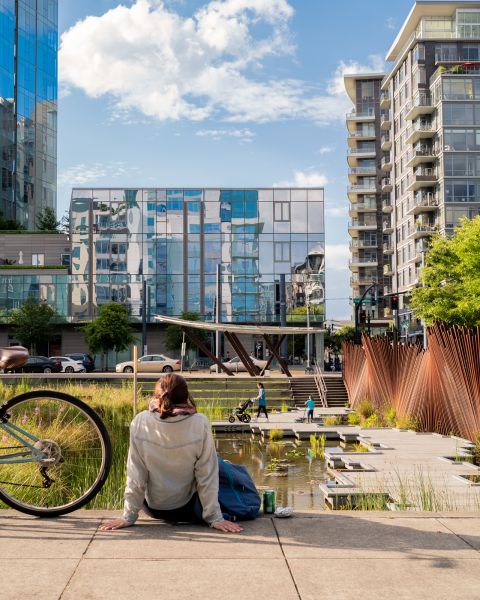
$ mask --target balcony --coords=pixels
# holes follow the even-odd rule
[[[385,109],[389,109],[391,105],[391,99],[390,92],[388,91],[384,91],[381,93],[380,102],[380,108]]]
[[[394,270],[392,265],[389,261],[384,264],[383,271],[384,276],[390,277],[393,276],[394,272]]]
[[[389,131],[388,133],[383,134],[381,138],[381,147],[382,151],[390,151],[392,146],[392,142]]]
[[[393,233],[393,225],[391,219],[388,219],[384,220],[382,225],[383,231],[383,233],[388,235],[389,234]]]
[[[393,254],[394,250],[394,247],[392,242],[384,242],[383,245],[383,254],[385,255],[389,255]]]
[[[381,170],[384,171],[388,172],[392,170],[393,165],[389,154],[388,155],[383,157],[381,161]]]
[[[390,111],[386,110],[381,112],[380,123],[380,127],[385,130],[390,129],[392,124],[391,119],[391,115]]]
[[[374,145],[370,147],[364,148],[359,148],[357,147],[349,149],[347,157],[348,166],[353,167],[357,166],[359,159],[375,159],[376,155],[376,149]]]
[[[439,203],[438,196],[433,193],[428,193],[424,194],[416,194],[413,199],[408,208],[407,215],[416,215],[422,213],[435,211],[438,207]]]
[[[433,225],[425,224],[416,224],[412,232],[408,236],[409,239],[417,239],[429,236],[437,232],[437,228]]]
[[[366,256],[353,256],[351,260],[349,260],[349,267],[351,271],[356,271],[360,268],[378,267],[378,260],[376,255],[368,255]]]
[[[434,137],[436,132],[434,127],[433,127],[432,123],[420,123],[414,122],[413,126],[407,131],[407,135],[406,144],[416,144],[419,140],[424,139],[428,139]]]
[[[480,57],[473,58],[466,57],[457,52],[454,48],[446,50],[440,50],[435,53],[435,65],[447,65],[451,63],[457,64],[466,62],[471,63],[476,63],[480,62]]]
[[[435,163],[436,159],[435,151],[432,146],[428,145],[420,145],[413,149],[413,153],[406,166],[409,168],[414,168],[420,164],[427,163]]]
[[[391,198],[390,196],[383,196],[382,199],[382,212],[385,213],[390,213],[394,210],[393,209]]]
[[[352,219],[348,226],[349,233],[353,237],[358,237],[359,232],[364,231],[376,231],[377,227],[376,219]]]
[[[350,181],[355,182],[358,176],[376,176],[376,166],[370,167],[353,167],[349,169],[348,174]]]
[[[357,123],[362,122],[375,122],[375,110],[372,108],[368,108],[368,109],[356,111],[355,109],[346,115],[346,119],[347,127],[350,132],[354,132],[357,128]]]
[[[416,191],[422,188],[427,187],[432,187],[436,185],[438,180],[437,175],[435,169],[431,168],[419,168],[414,172],[413,179],[409,186],[407,187],[407,191]]]
[[[382,193],[384,193],[391,192],[393,188],[392,181],[388,178],[383,178],[381,184],[381,189]]]
[[[375,202],[357,202],[351,204],[349,211],[349,215],[353,217],[357,216],[358,213],[363,213],[376,212],[377,207]]]
[[[350,147],[355,147],[357,141],[371,141],[376,139],[376,135],[374,130],[368,130],[364,131],[358,131],[350,132],[348,138],[348,143]]]
[[[425,253],[429,250],[429,248],[428,239],[422,239],[415,243],[415,251],[414,262],[417,263],[422,263],[423,265]]]
[[[365,286],[369,286],[373,284],[377,281],[376,277],[359,277],[358,275],[350,278],[350,285],[353,287]]]
[[[393,289],[391,281],[389,282],[384,282],[383,293],[384,296],[387,296],[392,294],[393,293]]]
[[[409,110],[405,116],[405,120],[413,120],[417,118],[422,115],[430,114],[434,111],[434,107],[432,104],[430,93],[422,91],[418,91],[415,95],[410,104]]]
[[[356,238],[355,238],[350,242],[349,247],[351,251],[361,248],[362,249],[366,249],[377,248],[377,241],[373,242],[369,240],[363,240]]]
[[[362,194],[374,194],[377,192],[376,183],[366,181],[368,182],[362,182],[355,184],[348,187],[348,196],[351,202],[355,202],[357,195]]]

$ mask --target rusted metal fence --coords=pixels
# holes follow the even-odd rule
[[[386,338],[362,337],[362,347],[347,342],[343,347],[344,359],[344,378],[352,409],[367,397],[380,413],[392,406],[400,418],[412,417],[418,419],[422,430],[448,434],[453,433],[472,440],[480,430],[480,328],[472,329],[436,325],[428,330],[428,348],[425,352],[419,345],[394,344]]]

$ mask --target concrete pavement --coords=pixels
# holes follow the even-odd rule
[[[1,600],[122,600],[149,599],[176,600],[190,599],[229,600],[327,600],[392,598],[450,600],[461,597],[480,600],[480,515],[473,513],[375,513],[355,512],[298,514],[288,521],[264,517],[245,524],[245,533],[236,536],[223,534],[200,526],[173,526],[143,518],[134,528],[112,532],[98,532],[102,518],[117,516],[119,512],[97,511],[81,511],[57,520],[37,520],[12,511],[0,511],[0,554],[2,567]]]

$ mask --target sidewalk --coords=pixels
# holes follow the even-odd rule
[[[102,519],[120,513],[104,511],[81,511],[58,520],[37,520],[12,511],[0,511],[0,558],[2,566],[1,600],[157,600],[207,599],[212,600],[333,600],[420,599],[450,600],[461,597],[471,600],[480,600],[480,515],[451,513],[440,514],[402,513],[304,513],[286,521],[264,517],[246,524],[243,535],[233,536],[196,526],[173,526],[145,519],[133,528],[110,533],[96,531]]]

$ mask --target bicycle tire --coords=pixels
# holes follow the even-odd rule
[[[96,427],[103,445],[102,464],[94,484],[79,498],[63,506],[51,508],[44,508],[36,507],[18,501],[4,491],[0,483],[0,500],[9,506],[23,513],[44,518],[52,518],[73,512],[84,506],[94,498],[101,490],[108,476],[112,462],[112,449],[110,437],[104,423],[96,411],[81,400],[68,394],[50,390],[41,390],[17,395],[0,406],[0,417],[19,404],[27,400],[40,399],[57,399],[71,404],[85,413]]]

